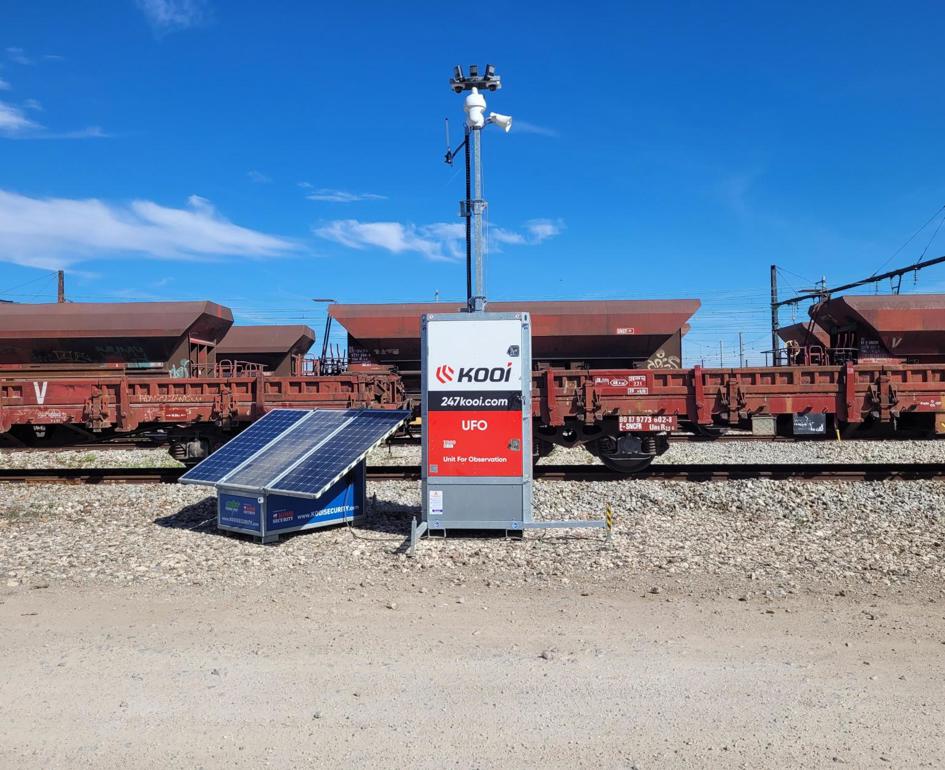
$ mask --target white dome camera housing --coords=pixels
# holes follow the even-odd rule
[[[484,97],[479,93],[478,88],[473,87],[470,94],[466,98],[464,104],[464,109],[467,114],[467,123],[470,128],[480,129],[484,127],[485,123],[485,114],[486,102]]]

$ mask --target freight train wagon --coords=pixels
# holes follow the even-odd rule
[[[150,302],[146,303],[70,303],[39,305],[0,304],[0,439],[9,445],[37,444],[54,445],[96,442],[121,437],[148,437],[168,442],[174,456],[184,460],[199,459],[247,424],[274,408],[400,408],[405,400],[399,377],[382,371],[322,374],[318,366],[306,366],[304,357],[314,341],[314,333],[306,326],[233,327],[231,310],[212,302]]]
[[[696,300],[536,301],[489,302],[489,312],[529,312],[532,320],[533,367],[540,370],[551,367],[582,369],[603,367],[620,368],[680,368],[682,364],[682,339],[688,328],[688,322],[701,304]],[[422,314],[460,311],[459,305],[444,302],[438,303],[382,304],[334,304],[329,306],[329,319],[346,330],[349,364],[352,370],[372,370],[379,366],[393,368],[403,378],[406,392],[418,404],[420,389],[420,319]]]
[[[780,329],[779,336],[789,345],[781,361],[788,363],[822,363],[826,364],[896,362],[911,364],[945,362],[945,295],[933,294],[917,295],[847,295],[828,298],[809,307],[809,321]]]

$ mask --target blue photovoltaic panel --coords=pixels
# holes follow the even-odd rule
[[[354,415],[354,420],[329,439],[299,465],[269,487],[271,491],[317,496],[337,478],[353,466],[377,443],[394,431],[409,415],[409,411],[349,410],[348,415]]]
[[[254,457],[243,467],[225,479],[225,486],[263,488],[352,417],[351,412],[335,410],[321,410],[313,413],[311,417],[283,436],[260,454]]]
[[[182,476],[180,480],[186,482],[214,484],[223,478],[241,463],[312,412],[304,410],[277,409],[268,413],[222,447]]]

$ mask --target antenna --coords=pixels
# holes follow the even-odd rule
[[[449,120],[447,116],[445,119],[445,127],[446,149],[445,161],[448,165],[452,165],[453,157],[453,153],[451,149],[451,143],[449,127]]]

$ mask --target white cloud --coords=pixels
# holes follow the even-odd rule
[[[196,196],[189,197],[187,208],[169,208],[150,201],[139,200],[126,204],[114,204],[92,199],[35,198],[0,190],[0,260],[52,269],[93,258],[147,257],[163,259],[204,259],[218,257],[264,257],[285,255],[297,250],[297,244],[285,239],[236,225],[223,218],[206,199]]]
[[[538,135],[553,138],[559,138],[559,132],[555,129],[534,124],[526,121],[513,118],[512,132]]]
[[[360,222],[349,218],[349,220],[336,220],[314,230],[315,235],[355,249],[380,248],[395,254],[410,252],[418,253],[430,260],[441,261],[452,259],[454,255],[444,248],[444,243],[427,228],[419,228],[411,224],[402,224],[398,222]],[[437,229],[450,226],[443,222],[432,226]]]
[[[31,65],[35,62],[25,54],[24,49],[17,47],[7,47],[6,50],[7,55],[10,60],[18,64],[25,65]]]
[[[156,32],[161,33],[186,29],[199,25],[207,21],[209,16],[209,8],[206,0],[136,0],[137,6],[144,14]]]
[[[0,101],[0,135],[11,136],[21,135],[33,130],[41,128],[41,126],[28,118],[21,109],[13,105]]]
[[[57,132],[50,131],[41,125],[29,120],[29,125],[19,130],[11,130],[4,131],[2,112],[2,106],[0,106],[0,136],[10,139],[31,140],[93,139],[109,138],[113,135],[108,133],[98,126],[90,126],[82,129]],[[18,111],[22,117],[22,112]]]
[[[69,139],[102,138],[109,136],[100,126],[90,126],[83,129],[60,132],[53,132],[27,116],[25,110],[43,112],[43,106],[37,99],[29,98],[22,102],[22,107],[8,102],[0,101],[0,138],[27,139]],[[0,91],[12,89],[7,81],[0,79]],[[16,52],[16,56],[22,56],[22,48],[8,48],[7,53]]]
[[[260,184],[267,184],[273,181],[271,177],[264,173],[257,170],[251,170],[246,174],[252,182]]]
[[[49,140],[72,139],[90,139],[109,138],[114,135],[105,132],[100,126],[90,126],[83,129],[69,131],[59,132],[42,131],[23,135],[21,138],[26,139]]]
[[[356,193],[347,191],[323,188],[321,189],[314,189],[307,183],[298,183],[305,189],[312,189],[312,191],[305,197],[310,200],[327,202],[348,203],[369,200],[386,200],[386,196],[370,193]]]
[[[510,231],[500,227],[489,227],[488,234],[490,240],[496,243],[511,245],[525,245],[527,242],[525,236],[520,233]]]
[[[525,222],[525,228],[530,243],[539,244],[548,239],[558,235],[566,228],[562,219],[533,219]]]
[[[82,129],[54,134],[50,134],[39,138],[71,139],[94,138],[108,138],[113,135],[107,133],[100,126],[90,126]]]
[[[465,235],[465,223],[433,223],[422,228],[424,232],[432,237],[444,240],[464,239]]]
[[[465,223],[436,223],[419,226],[410,223],[388,222],[363,222],[353,219],[332,221],[312,230],[316,236],[333,241],[347,247],[361,250],[378,248],[394,254],[415,253],[434,261],[460,260],[465,255]],[[524,234],[497,227],[490,228],[488,236],[492,242],[510,245],[536,245],[564,230],[561,220],[535,219],[526,223]]]

